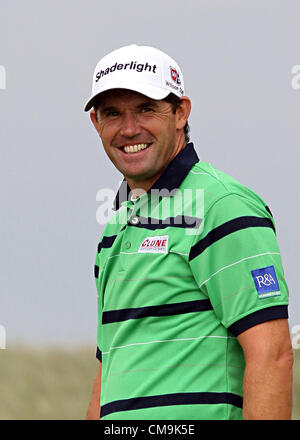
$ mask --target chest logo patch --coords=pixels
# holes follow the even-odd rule
[[[254,281],[259,298],[271,297],[272,296],[277,296],[281,294],[279,288],[278,281],[276,275],[274,266],[269,266],[267,267],[251,271],[252,276]]]
[[[168,251],[168,235],[164,235],[166,236],[161,236],[149,237],[145,238],[141,244],[138,251],[140,253],[167,253]]]

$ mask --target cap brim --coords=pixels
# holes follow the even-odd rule
[[[84,111],[89,111],[93,106],[95,102],[103,92],[114,89],[121,89],[132,90],[142,94],[152,99],[157,100],[163,99],[171,93],[169,89],[162,89],[148,84],[136,82],[133,84],[128,84],[128,82],[118,82],[111,84],[109,86],[105,87],[95,94],[90,97],[85,106]]]

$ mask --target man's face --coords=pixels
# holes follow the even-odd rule
[[[105,151],[117,169],[126,177],[138,187],[138,183],[153,180],[161,174],[168,164],[176,155],[184,145],[179,144],[182,137],[182,129],[185,124],[178,115],[174,114],[170,104],[162,100],[154,100],[134,91],[115,89],[103,93],[97,111],[97,120],[93,111],[91,113],[91,118],[101,138]],[[139,150],[133,152],[130,150]]]

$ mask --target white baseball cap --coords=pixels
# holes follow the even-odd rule
[[[184,94],[184,83],[182,73],[178,65],[173,59],[163,52],[155,48],[147,46],[140,46],[133,44],[113,51],[102,58],[98,63],[94,71],[92,87],[92,94],[85,106],[85,111],[90,110],[101,93],[108,90],[117,88],[133,90],[153,99],[159,100],[165,98],[168,94],[172,93],[181,98]]]

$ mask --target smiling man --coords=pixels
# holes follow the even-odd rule
[[[255,193],[208,163],[200,161],[189,137],[188,119],[191,108],[190,99],[185,95],[183,76],[178,64],[166,54],[152,47],[131,45],[112,52],[100,60],[94,72],[92,94],[85,107],[101,139],[105,152],[124,178],[114,202],[115,215],[106,225],[97,249],[95,273],[98,296],[98,320],[97,355],[99,366],[86,419],[153,419],[157,420],[250,419],[289,419],[291,415],[293,358],[287,317],[288,292],[277,241],[274,219],[266,203]],[[201,203],[201,209],[193,209]]]
[[[185,96],[179,101],[177,111],[173,111],[171,104],[163,100],[150,99],[140,93],[131,90],[116,89],[103,92],[95,111],[91,111],[91,118],[101,138],[105,151],[115,166],[125,177],[131,190],[139,188],[148,190],[178,153],[185,147],[185,141],[184,129],[190,110],[190,100]]]

